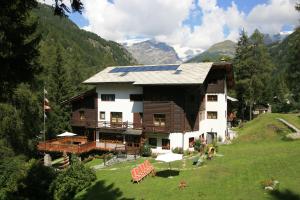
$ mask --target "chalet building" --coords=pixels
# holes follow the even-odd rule
[[[95,88],[70,100],[73,110],[71,122],[74,132],[80,134],[85,133],[89,139],[96,141],[96,147],[100,148],[115,147],[120,147],[124,146],[131,147],[140,147],[141,144],[146,143],[152,146],[152,152],[165,152],[177,147],[185,149],[193,149],[193,142],[200,137],[206,138],[209,144],[214,139],[224,140],[227,135],[227,88],[234,86],[232,66],[230,63],[223,62],[221,63],[199,63],[175,65],[133,66],[125,66],[109,67],[89,78],[83,83],[95,86]]]
[[[75,137],[58,139],[39,143],[38,148],[42,151],[65,151],[80,154],[95,149],[106,150],[124,150],[137,152],[143,144],[149,144],[152,148],[152,152],[160,153],[167,152],[177,147],[193,150],[194,140],[204,137],[209,143],[217,139],[223,141],[228,134],[227,129],[227,89],[234,85],[232,65],[226,62],[219,63],[189,63],[178,65],[125,66],[108,67],[83,82],[86,84],[91,85],[95,88],[72,98],[68,101],[72,106],[71,124],[73,131],[79,135]]]

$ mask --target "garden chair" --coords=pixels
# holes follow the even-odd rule
[[[134,168],[131,170],[131,174],[132,180],[133,182],[137,182],[138,183],[142,178],[143,177],[139,175],[137,169],[138,168]]]

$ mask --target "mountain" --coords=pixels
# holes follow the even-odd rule
[[[140,64],[165,64],[180,63],[181,61],[173,47],[170,46],[165,43],[156,41],[157,40],[149,40],[141,42],[132,44],[133,45],[124,44],[125,48],[129,51],[138,62]]]
[[[44,70],[43,71],[44,78],[41,79],[47,79],[49,69],[54,65],[56,58],[56,51],[59,47],[64,65],[67,70],[68,74],[70,74],[72,85],[79,85],[84,80],[96,72],[108,66],[117,65],[129,65],[137,63],[135,59],[131,55],[123,46],[115,42],[106,40],[93,33],[81,29],[69,19],[65,17],[54,16],[52,8],[41,3],[38,8],[33,10],[33,15],[38,18],[37,32],[41,35],[41,40],[39,45],[40,55],[39,63],[43,66]]]
[[[269,35],[271,34],[264,34],[264,43],[267,45],[271,45],[269,44],[281,42],[290,34],[292,33],[290,32],[280,32],[280,33]]]
[[[212,45],[210,48],[194,57],[188,60],[187,62],[194,62],[213,61],[220,61],[221,58],[226,57],[233,58],[235,53],[236,43],[230,40],[225,40],[225,41]]]

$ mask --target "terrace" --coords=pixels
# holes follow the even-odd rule
[[[72,137],[65,137],[48,140],[44,142],[39,142],[38,146],[37,147],[39,151],[48,152],[65,152],[69,153],[80,154],[88,152],[92,150],[115,151],[121,151],[129,153],[135,153],[139,152],[140,148],[140,143],[129,142],[123,143],[122,141],[118,140],[109,140],[101,139],[98,141],[88,141],[87,137],[83,136],[74,136]]]

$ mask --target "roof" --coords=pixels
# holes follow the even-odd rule
[[[207,76],[211,69],[219,69],[221,68],[226,70],[228,86],[230,87],[234,85],[233,79],[233,75],[232,64],[225,62],[218,63],[206,62],[201,63],[190,63],[163,65],[151,65],[129,66],[118,66],[108,67],[86,80],[82,83],[89,84],[112,83],[131,83],[134,85],[172,85],[195,84],[203,84]]]
[[[237,102],[238,100],[238,99],[228,96],[227,95],[227,99],[233,102]]]
[[[61,103],[61,104],[65,104],[75,101],[79,100],[84,99],[84,97],[91,95],[97,94],[96,93],[96,89],[95,87],[87,91],[81,93],[75,96],[71,97],[71,98],[66,100],[62,102]]]
[[[213,64],[214,63],[208,62],[210,63],[189,63],[178,65],[154,65],[132,66],[120,66],[108,67],[102,71],[91,77],[82,83],[88,84],[109,83],[132,83],[135,85],[162,85],[191,84],[202,84],[204,81]]]

